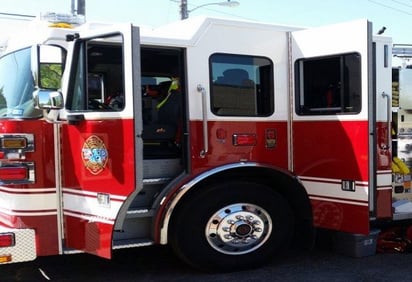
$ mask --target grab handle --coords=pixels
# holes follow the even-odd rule
[[[387,99],[387,144],[381,146],[382,149],[386,149],[387,151],[390,147],[391,133],[391,99],[390,95],[384,92],[382,92],[382,97]]]
[[[200,84],[197,87],[197,91],[201,93],[202,97],[202,115],[203,135],[203,148],[200,152],[200,154],[199,154],[201,158],[205,158],[205,157],[208,152],[208,129],[207,110],[207,102],[206,91],[204,87]]]

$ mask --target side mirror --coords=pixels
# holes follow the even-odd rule
[[[60,109],[64,106],[62,93],[58,91],[54,91],[39,89],[41,90],[36,90],[33,94],[34,101],[35,107],[44,110]]]
[[[35,83],[36,88],[41,89],[51,89],[55,90],[60,89],[64,63],[65,51],[63,48],[57,46],[45,45],[37,45],[32,47],[32,72]]]

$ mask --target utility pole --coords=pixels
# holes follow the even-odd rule
[[[77,14],[81,15],[86,16],[85,4],[85,0],[77,0]]]
[[[77,0],[77,5],[75,4],[76,0],[71,0],[71,13],[74,15],[81,15],[86,16],[85,4],[85,0]]]
[[[180,9],[181,19],[183,20],[188,18],[189,17],[189,13],[200,8],[211,5],[216,5],[230,7],[235,7],[239,5],[239,2],[235,1],[227,0],[228,1],[218,2],[208,3],[201,5],[197,6],[190,10],[188,10],[187,1],[188,0],[181,0],[180,3]],[[177,2],[177,0],[174,1]]]
[[[182,19],[187,19],[188,17],[188,11],[187,4],[187,0],[181,0],[180,9],[181,19],[184,20]]]

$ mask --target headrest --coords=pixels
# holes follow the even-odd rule
[[[244,84],[244,81],[249,79],[249,76],[247,71],[243,69],[229,69],[223,72],[223,74],[222,83],[240,86]]]

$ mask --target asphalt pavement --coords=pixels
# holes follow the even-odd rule
[[[154,246],[144,248],[119,250],[115,252],[114,258],[110,260],[101,259],[87,254],[79,254],[59,256],[42,257],[30,262],[0,266],[0,281],[130,281],[247,281],[340,281],[344,282],[357,281],[412,281],[412,253],[394,254],[380,254],[360,258],[356,258],[340,255],[324,249],[318,249],[308,252],[293,251],[282,256],[259,268],[229,273],[207,273],[199,272],[189,267],[178,259],[167,247]]]

